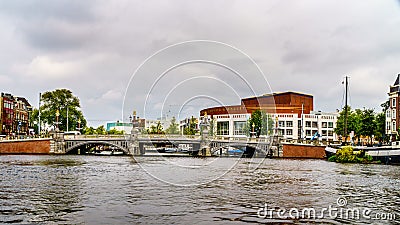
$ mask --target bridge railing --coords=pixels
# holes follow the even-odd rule
[[[199,135],[180,135],[160,134],[139,134],[139,138],[160,139],[192,139],[196,140],[201,138],[201,136]],[[130,138],[130,134],[127,134],[123,135],[64,135],[64,139],[70,140],[71,139],[121,139],[126,138],[126,139]]]
[[[125,138],[130,136],[127,135],[64,135],[64,139],[97,139],[120,139]]]
[[[217,136],[213,138],[213,140],[220,141],[232,141],[249,142],[269,142],[270,140],[270,138],[268,137],[260,137],[256,138],[244,137],[231,137]]]

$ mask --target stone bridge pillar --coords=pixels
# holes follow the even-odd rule
[[[64,137],[63,133],[55,131],[52,135],[52,139],[50,142],[50,153],[57,154],[65,154],[66,149],[65,144]]]
[[[209,130],[208,130],[210,125],[209,122],[209,117],[208,119],[206,112],[203,117],[203,119],[200,124],[201,132],[201,138],[199,155],[206,156],[211,156],[210,142],[209,135]]]
[[[139,124],[137,119],[136,118],[136,112],[134,112],[134,116],[132,120],[132,128],[129,142],[129,146],[128,148],[131,155],[142,155],[143,153],[140,148],[139,139]]]

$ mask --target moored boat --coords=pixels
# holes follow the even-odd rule
[[[392,143],[392,145],[382,146],[373,147],[359,146],[353,146],[354,151],[359,151],[363,150],[364,151],[366,155],[368,155],[372,156],[375,161],[379,161],[386,164],[400,164],[400,141],[397,141]],[[328,158],[336,154],[337,150],[341,148],[343,146],[327,146],[325,149],[326,157]]]

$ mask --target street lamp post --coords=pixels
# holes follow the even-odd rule
[[[81,125],[81,119],[80,118],[77,120],[78,126],[77,130],[80,132],[81,128],[82,130]]]
[[[60,113],[58,109],[56,111],[56,131],[59,131],[59,119]]]
[[[255,123],[253,122],[252,125],[252,129],[251,136],[253,139],[256,135],[255,134]]]
[[[67,115],[66,122],[67,128],[66,129],[68,133],[69,129],[69,111],[68,102],[66,106],[67,106],[67,110],[66,113],[67,111]]]

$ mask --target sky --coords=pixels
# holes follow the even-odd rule
[[[134,109],[140,117],[152,118],[177,115],[179,119],[192,114],[197,115],[202,108],[225,104],[240,104],[240,98],[274,92],[295,91],[314,95],[314,109],[329,112],[342,108],[344,88],[342,82],[345,76],[350,76],[350,92],[349,103],[354,108],[373,108],[380,112],[380,104],[386,100],[389,87],[395,80],[400,72],[400,2],[395,0],[325,0],[207,1],[142,1],[120,0],[116,1],[44,0],[0,0],[0,91],[26,97],[37,108],[39,93],[60,88],[68,88],[80,99],[83,113],[92,127],[114,120],[126,121]]]

